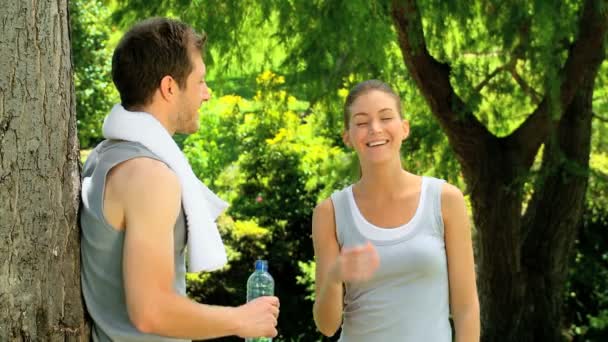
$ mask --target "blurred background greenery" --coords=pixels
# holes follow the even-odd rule
[[[229,265],[217,273],[188,274],[188,293],[193,299],[212,304],[239,305],[245,300],[245,283],[256,258],[269,259],[270,271],[277,281],[276,291],[281,300],[280,335],[276,341],[315,341],[324,339],[315,329],[312,317],[314,266],[311,236],[311,213],[316,203],[357,179],[358,165],[355,155],[341,144],[342,104],[349,88],[359,81],[376,77],[392,85],[402,96],[405,116],[410,121],[412,134],[402,147],[403,165],[412,172],[446,179],[468,193],[458,159],[407,70],[389,14],[388,1],[211,0],[128,1],[74,0],[70,2],[79,141],[84,161],[89,150],[102,140],[101,127],[105,115],[119,99],[110,78],[111,53],[126,28],[135,21],[154,15],[176,17],[209,34],[209,44],[204,58],[208,68],[208,82],[214,96],[201,109],[201,129],[194,135],[175,137],[200,179],[232,205],[218,223],[229,254]],[[449,61],[451,67],[450,82],[475,115],[495,136],[506,136],[519,126],[538,103],[540,96],[554,92],[566,54],[561,49],[576,36],[581,1],[492,1],[448,2],[428,0],[419,2],[428,49],[439,61]],[[564,339],[579,341],[608,341],[608,84],[608,63],[604,60],[595,82],[589,177],[583,215],[578,224],[578,234],[563,296],[561,326]],[[534,171],[540,168],[541,152],[524,187],[528,199],[534,191]],[[522,20],[530,20],[528,39],[522,43],[517,29]]]

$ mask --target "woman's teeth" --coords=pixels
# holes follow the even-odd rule
[[[383,145],[389,142],[387,141],[389,140],[384,140],[380,141],[376,141],[370,142],[366,144],[369,147],[373,147]]]

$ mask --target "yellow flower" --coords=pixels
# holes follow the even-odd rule
[[[283,139],[287,137],[287,130],[284,128],[280,128],[278,133],[276,134],[274,138],[270,139],[266,139],[266,143],[269,145],[274,145],[281,142]]]
[[[225,95],[219,98],[219,102],[223,104],[229,104],[233,105],[236,104],[240,104],[242,101],[242,97],[241,97],[237,95]]]
[[[270,82],[276,75],[272,72],[273,71],[267,70],[262,73],[256,78],[256,83],[259,84],[266,84]]]

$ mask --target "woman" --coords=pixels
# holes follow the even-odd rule
[[[454,323],[455,341],[479,341],[479,313],[470,227],[462,193],[457,188],[438,179],[411,174],[402,168],[400,156],[400,145],[409,136],[409,122],[402,117],[399,97],[388,85],[376,80],[370,80],[359,84],[350,91],[344,106],[344,143],[355,150],[359,158],[362,176],[358,182],[334,194],[316,207],[313,216],[313,238],[316,261],[316,297],[314,307],[314,317],[317,327],[324,335],[331,336],[342,326],[340,341],[452,341],[452,331],[449,320],[450,314]]]

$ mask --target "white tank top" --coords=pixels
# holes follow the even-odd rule
[[[409,222],[397,228],[388,229],[377,227],[365,220],[355,203],[351,186],[331,195],[335,211],[336,231],[340,247],[363,244],[369,241],[377,248],[380,258],[380,265],[372,279],[363,283],[345,283],[343,323],[339,342],[382,341],[417,341],[452,342],[452,331],[449,320],[449,291],[447,265],[441,209],[441,191],[443,180],[423,176],[419,202],[416,212]]]

